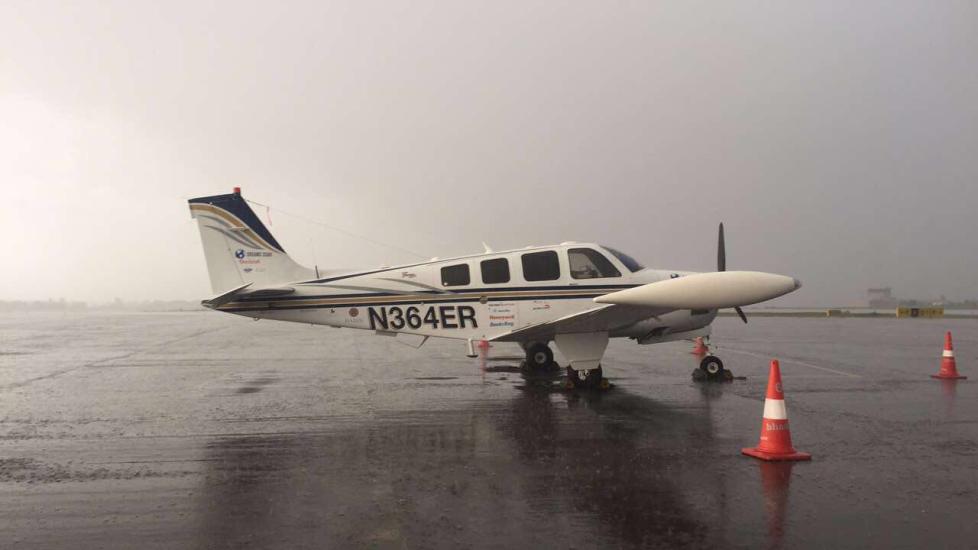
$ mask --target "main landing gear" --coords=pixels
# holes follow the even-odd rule
[[[602,368],[599,364],[596,368],[583,370],[576,370],[569,366],[566,368],[567,374],[567,378],[573,388],[580,389],[607,389],[609,385],[608,381],[603,378]]]
[[[560,367],[554,362],[554,354],[548,344],[536,341],[525,346],[525,371],[529,374],[551,374]],[[568,386],[577,389],[605,389],[609,387],[608,381],[603,378],[602,368],[599,364],[596,368],[576,370],[570,366],[566,367]]]
[[[554,366],[553,352],[547,344],[537,342],[526,347],[526,367],[533,372],[543,372],[552,369]]]

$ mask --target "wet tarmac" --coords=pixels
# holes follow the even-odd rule
[[[462,343],[434,340],[417,350],[369,333],[245,319],[203,312],[162,314],[3,314],[0,318],[0,544],[3,548],[517,548],[745,547],[786,548],[975,548],[978,538],[973,506],[978,502],[978,320],[756,318],[744,327],[737,318],[718,318],[714,332],[715,351],[742,380],[721,384],[693,383],[689,377],[696,360],[687,341],[646,347],[613,340],[604,362],[614,389],[597,393],[563,391],[559,376],[526,380],[515,368],[517,347],[493,346],[488,367],[465,357]],[[814,454],[811,463],[767,464],[740,455],[740,448],[757,444],[768,360],[780,357],[795,447]],[[939,366],[944,330],[953,330],[959,368],[970,380],[948,383],[928,378]]]

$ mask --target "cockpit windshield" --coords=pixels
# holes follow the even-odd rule
[[[632,272],[636,272],[646,268],[630,256],[606,245],[602,245],[602,247],[614,256]]]

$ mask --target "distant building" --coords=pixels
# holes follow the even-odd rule
[[[889,287],[882,287],[878,288],[871,288],[867,290],[868,304],[870,308],[881,309],[896,308],[899,304],[899,300],[892,295],[892,289]]]

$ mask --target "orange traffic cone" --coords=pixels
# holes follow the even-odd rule
[[[705,355],[709,353],[708,347],[706,346],[702,337],[696,337],[694,341],[694,347],[691,353],[695,355]]]
[[[796,451],[792,445],[782,386],[779,363],[776,359],[771,361],[770,370],[761,429],[759,445],[755,448],[745,448],[741,450],[743,454],[764,460],[779,461],[811,460],[811,454]]]
[[[939,374],[931,375],[932,378],[953,380],[962,379],[966,379],[967,377],[959,375],[956,369],[956,363],[954,355],[951,332],[947,331],[945,337],[945,341],[940,370]]]

